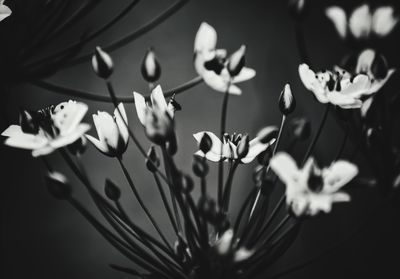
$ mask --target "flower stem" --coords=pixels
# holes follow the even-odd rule
[[[187,3],[190,1],[188,0],[178,0],[160,14],[131,33],[109,44],[103,48],[106,52],[111,52],[118,49],[135,40],[141,36],[147,33],[159,25],[167,19],[174,14]],[[88,60],[93,54],[86,54],[71,61],[66,67],[70,67],[79,64]]]
[[[113,102],[110,96],[97,95],[97,94],[80,90],[72,89],[41,80],[33,80],[29,82],[38,87],[60,94],[83,99],[101,102]],[[198,76],[184,83],[164,92],[164,97],[169,97],[182,93],[204,81],[200,76]],[[134,97],[131,95],[128,96],[116,97],[117,102],[130,103],[134,103]],[[146,100],[150,98],[150,96],[146,96]]]
[[[145,213],[163,241],[168,248],[173,252],[173,250],[168,241],[162,232],[154,218],[144,203],[126,167],[122,160],[118,157],[118,161],[129,184],[138,202],[142,209]]]
[[[330,104],[328,104],[327,106],[326,104],[325,110],[316,133],[313,138],[303,158],[301,165],[303,166],[307,160],[310,155],[311,155],[320,136],[322,130],[326,121],[329,112],[330,106]]]
[[[226,130],[227,108],[228,108],[229,92],[231,81],[229,81],[227,85],[227,87],[226,91],[224,95],[221,112],[220,133],[220,138],[222,143],[220,152],[221,156],[218,166],[218,189],[217,196],[218,204],[221,208],[222,207],[223,199],[223,187],[224,167],[223,165],[224,161],[223,154],[224,138],[223,138]]]
[[[233,178],[236,170],[240,162],[240,160],[235,160],[233,164],[231,166],[229,170],[228,176],[224,189],[224,193],[222,205],[223,207],[223,212],[228,212],[229,208],[230,199],[232,186],[233,184]]]
[[[305,40],[305,38],[303,28],[303,23],[298,21],[296,21],[295,24],[295,30],[296,42],[299,54],[301,61],[301,63],[305,63],[309,65],[310,65],[310,61],[306,45]]]

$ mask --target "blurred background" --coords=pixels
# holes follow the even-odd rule
[[[140,73],[141,61],[148,47],[153,46],[163,69],[160,83],[164,89],[170,89],[196,76],[193,66],[193,41],[199,26],[204,20],[215,27],[218,33],[218,46],[234,51],[243,43],[247,46],[247,65],[258,71],[255,79],[241,84],[243,96],[230,98],[227,127],[228,132],[247,132],[253,137],[263,126],[280,124],[280,115],[276,100],[286,82],[290,83],[298,105],[292,117],[307,116],[315,129],[324,108],[313,100],[312,94],[304,89],[298,77],[297,68],[300,61],[295,42],[294,22],[288,13],[286,1],[193,0],[160,26],[137,40],[111,53],[115,63],[115,70],[112,80],[118,95],[130,95],[133,90],[147,95],[148,88]],[[1,218],[0,277],[9,279],[34,278],[46,278],[69,279],[73,278],[122,279],[130,277],[110,269],[107,264],[129,265],[128,261],[116,251],[67,203],[55,200],[46,191],[43,180],[44,166],[27,152],[1,146],[1,183],[0,192]],[[351,189],[352,203],[337,205],[331,214],[306,221],[296,241],[284,256],[271,267],[265,278],[313,258],[312,264],[288,274],[281,278],[398,278],[398,252],[400,248],[400,219],[398,207],[390,204],[382,205],[383,199],[375,188]],[[183,170],[191,172],[192,153],[196,152],[196,144],[191,134],[205,130],[219,132],[219,115],[223,95],[202,84],[176,97],[184,109],[177,114],[177,130],[179,149],[176,160]],[[306,43],[313,63],[319,69],[328,68],[339,61],[349,51],[339,38],[333,26],[324,15],[324,9],[331,5],[338,5],[350,10],[364,1],[305,1],[309,4],[308,16],[304,23]],[[90,145],[83,159],[94,183],[101,192],[107,176],[121,186],[124,196],[123,202],[135,221],[147,229],[152,230],[129,191],[116,160],[104,157]],[[112,29],[84,48],[81,53],[91,52],[96,45],[104,45],[141,26],[170,5],[172,0],[146,0],[139,3],[131,13]],[[37,109],[69,99],[24,82],[9,89],[12,94],[3,109],[14,124],[18,118],[18,107]],[[137,185],[166,232],[172,237],[172,231],[165,221],[165,214],[155,186],[145,168],[143,159],[134,145],[130,144],[124,159],[127,163]],[[90,61],[59,71],[49,79],[54,83],[103,95],[107,94],[104,82],[92,72]],[[64,37],[47,48],[50,53],[77,39],[83,32],[90,30],[111,17],[130,1],[104,1],[86,18],[80,22]],[[337,153],[343,134],[331,115],[314,152],[320,165],[328,165]],[[253,186],[251,175],[254,165],[244,165],[238,171],[235,182],[233,208],[239,207],[242,198]],[[74,195],[99,216],[83,188],[56,153],[49,158],[55,169],[68,175],[74,188]],[[392,66],[399,66],[399,44],[400,26],[391,35],[383,40],[380,46]],[[132,104],[127,104],[130,125],[146,148],[150,146],[145,137]],[[91,114],[99,110],[113,111],[112,104],[84,101],[91,107],[85,122],[92,123]],[[215,165],[209,179],[210,192],[215,191]],[[295,154],[299,159],[305,151],[306,142],[296,148]],[[349,143],[342,157],[350,156],[355,146]],[[399,75],[394,75],[388,85],[393,91]],[[400,10],[396,1],[371,1],[376,4],[393,4]],[[357,156],[358,163],[363,166],[363,156]],[[289,140],[283,140],[282,149],[286,147]],[[362,169],[363,174],[368,174],[369,169]]]

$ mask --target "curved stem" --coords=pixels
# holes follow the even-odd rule
[[[108,45],[103,47],[104,51],[111,52],[122,47],[131,42],[135,40],[141,36],[147,33],[159,25],[167,19],[174,14],[187,3],[190,1],[188,0],[178,0],[173,4],[157,16],[136,30],[129,34],[115,41]],[[69,63],[66,67],[70,67],[86,61],[91,58],[92,54],[86,54],[75,59]]]
[[[305,63],[309,65],[310,66],[311,61],[310,61],[306,45],[305,40],[303,29],[302,22],[296,21],[295,24],[295,30],[296,42],[299,54],[301,61],[301,63]]]
[[[31,84],[46,90],[54,92],[60,94],[83,99],[101,102],[105,102],[109,103],[112,102],[112,98],[110,96],[106,96],[98,95],[94,93],[80,90],[73,89],[48,82],[41,80],[34,80],[30,82]],[[204,80],[199,76],[198,76],[176,87],[171,89],[164,92],[164,97],[169,97],[182,93],[191,88],[201,83]],[[118,102],[129,103],[134,103],[134,99],[133,95],[128,96],[115,97]],[[146,100],[150,98],[150,96],[146,96]]]
[[[230,199],[232,186],[233,182],[233,178],[236,170],[240,162],[240,160],[235,160],[235,161],[230,168],[229,171],[228,177],[224,188],[224,193],[222,203],[223,208],[222,208],[224,212],[228,212],[229,208]]]
[[[327,104],[323,115],[316,133],[313,138],[303,158],[301,165],[302,166],[304,165],[308,158],[312,153],[318,140],[325,123],[327,118],[330,107],[330,104]]]

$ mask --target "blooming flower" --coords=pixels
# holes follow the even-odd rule
[[[6,0],[0,0],[0,21],[1,21],[8,17],[12,14],[12,11],[8,6],[4,5],[4,1]]]
[[[224,49],[216,49],[217,41],[217,34],[215,29],[204,21],[200,26],[195,38],[194,47],[195,58],[194,59],[194,65],[197,72],[203,79],[206,84],[215,90],[221,92],[227,92],[229,85],[229,93],[237,95],[241,95],[241,89],[234,84],[251,79],[255,76],[255,70],[245,67],[244,66],[236,76],[231,76],[227,68],[227,51]]]
[[[114,116],[112,116],[108,113],[99,111],[97,114],[93,114],[93,121],[95,125],[99,139],[97,139],[89,135],[86,135],[87,139],[101,152],[106,155],[112,157],[119,157],[126,151],[128,143],[129,138],[129,134],[127,126],[127,116],[124,107],[121,102],[114,111]]]
[[[350,196],[346,193],[339,190],[352,180],[358,174],[358,169],[354,164],[341,160],[333,163],[327,168],[319,169],[312,158],[308,159],[303,168],[299,169],[296,163],[292,157],[286,153],[280,152],[275,155],[270,161],[270,165],[272,169],[286,186],[286,202],[290,209],[297,216],[309,215],[313,216],[320,212],[330,213],[333,203],[338,202],[346,202],[350,201]]]
[[[144,97],[140,94],[136,92],[132,93],[134,94],[135,105],[137,113],[139,120],[144,127],[147,135],[152,141],[158,144],[166,141],[173,133],[173,119],[176,108],[172,99],[168,104],[166,101],[163,92],[160,85],[156,86],[151,93],[151,106],[147,105]]]
[[[394,16],[394,11],[392,7],[388,6],[379,7],[372,12],[367,4],[363,4],[355,9],[348,19],[345,12],[341,7],[333,6],[326,9],[326,15],[333,23],[341,38],[346,38],[349,33],[356,39],[367,38],[372,34],[373,34],[379,37],[383,37],[389,34],[397,24],[399,18]]]
[[[35,128],[28,131],[22,126],[16,125],[9,126],[1,135],[8,137],[5,141],[5,144],[9,146],[18,148],[32,150],[32,155],[35,157],[49,154],[55,150],[73,143],[81,137],[86,132],[90,129],[90,125],[81,122],[88,109],[87,105],[82,103],[70,100],[71,101],[61,103],[55,107],[50,107],[35,113],[32,115],[32,119],[30,120]]]
[[[201,156],[205,156],[209,160],[214,162],[218,162],[222,160],[226,161],[238,159],[237,149],[240,141],[242,137],[241,135],[225,136],[222,142],[214,133],[205,131],[194,134],[194,137],[199,144],[202,139],[204,134],[206,134],[210,137],[212,142],[212,147],[205,155],[203,151],[199,150],[194,154]],[[253,161],[257,156],[275,142],[275,138],[266,143],[262,143],[258,137],[257,137],[249,142],[249,148],[247,154],[239,160],[243,163],[249,163]]]
[[[362,97],[375,93],[380,88],[365,74],[357,74],[353,76],[346,71],[341,69],[336,71],[324,71],[315,73],[307,64],[301,64],[299,67],[299,75],[304,85],[308,90],[312,91],[319,102],[324,103],[331,103],[345,109],[359,108],[363,105]]]

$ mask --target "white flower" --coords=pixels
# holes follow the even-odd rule
[[[214,28],[207,23],[203,22],[200,26],[195,38],[194,47],[194,52],[195,56],[194,61],[194,65],[197,72],[203,79],[205,83],[213,89],[220,92],[226,92],[230,82],[229,93],[237,95],[241,95],[241,89],[234,84],[236,84],[250,79],[254,77],[256,73],[255,70],[245,67],[243,67],[239,74],[234,77],[231,77],[227,68],[227,52],[223,49],[216,49],[217,41],[217,34]]]
[[[0,0],[0,21],[3,21],[5,18],[9,17],[12,13],[12,11],[8,6],[4,5],[4,1],[6,0]]]
[[[270,161],[270,165],[272,169],[286,186],[286,203],[293,213],[297,216],[301,216],[306,215],[313,216],[320,212],[330,213],[333,203],[338,202],[346,202],[350,201],[350,196],[346,193],[339,190],[352,180],[358,173],[358,168],[353,164],[342,160],[332,163],[330,167],[321,170],[317,167],[312,158],[308,160],[303,168],[299,169],[296,163],[292,157],[286,153],[280,152],[275,155]]]
[[[194,137],[199,144],[205,133],[211,138],[212,144],[210,151],[205,154],[200,150],[195,153],[197,155],[204,157],[204,156],[209,160],[214,162],[218,162],[222,160],[226,161],[238,159],[237,150],[237,145],[241,139],[241,135],[234,136],[228,137],[224,137],[223,142],[212,132],[203,131],[198,133],[194,134]],[[249,163],[253,161],[259,154],[267,149],[271,145],[276,141],[274,137],[270,142],[262,143],[258,137],[257,137],[249,142],[249,149],[247,155],[239,160],[243,163]]]
[[[145,98],[140,94],[136,92],[133,92],[135,104],[136,109],[139,120],[144,127],[147,135],[151,140],[157,144],[164,142],[170,137],[173,132],[173,120],[174,116],[175,108],[172,101],[167,103],[160,85],[159,85],[153,89],[150,97],[151,101],[151,106],[147,105]]]
[[[335,26],[337,31],[342,38],[346,38],[349,32],[357,39],[366,38],[373,34],[379,37],[387,36],[391,32],[398,22],[399,18],[394,16],[394,12],[393,7],[387,6],[379,7],[372,12],[367,4],[365,4],[356,8],[348,19],[345,12],[341,7],[333,6],[326,9],[326,16],[332,21]]]
[[[355,76],[351,76],[347,71],[337,68],[337,71],[325,71],[316,73],[312,70],[311,70],[307,64],[301,64],[299,67],[299,75],[304,85],[308,90],[312,91],[320,103],[330,103],[345,109],[359,108],[363,105],[362,97],[370,95],[374,93],[379,89],[366,74],[356,74]]]
[[[38,125],[38,129],[33,133],[24,133],[20,125],[12,125],[5,130],[1,135],[8,137],[5,141],[6,145],[18,148],[32,150],[32,155],[35,157],[49,154],[55,150],[73,143],[81,137],[86,132],[90,129],[90,126],[81,122],[88,109],[87,105],[82,103],[70,100],[69,102],[63,102],[54,108],[52,107],[42,110],[35,114],[33,121]]]
[[[87,139],[101,152],[106,155],[112,157],[120,157],[126,151],[129,139],[129,134],[127,125],[127,116],[124,107],[121,102],[114,111],[114,117],[109,114],[110,113],[98,111],[97,114],[93,114],[93,121],[95,125],[99,139],[97,139],[89,135],[86,135]]]

